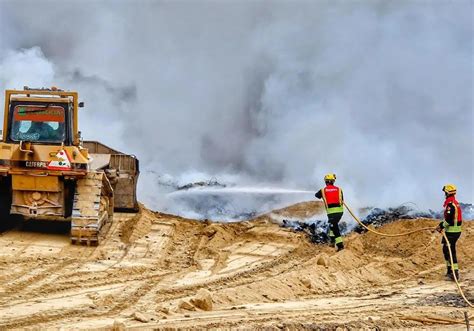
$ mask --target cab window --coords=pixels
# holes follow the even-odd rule
[[[18,105],[14,107],[10,135],[10,139],[13,141],[51,142],[59,143],[64,141],[66,136],[65,127],[65,111],[63,107],[55,105]]]

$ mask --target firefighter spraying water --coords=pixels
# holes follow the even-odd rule
[[[324,179],[326,186],[318,191],[315,195],[318,198],[323,200],[326,210],[328,218],[329,228],[329,236],[332,243],[335,244],[338,251],[344,249],[344,246],[339,226],[339,222],[343,215],[343,209],[344,211],[343,202],[344,202],[342,189],[334,185],[336,179],[336,175],[332,173],[325,175]]]

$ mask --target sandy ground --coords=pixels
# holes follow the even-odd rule
[[[472,316],[474,311],[466,308],[453,283],[444,279],[445,268],[441,252],[440,234],[427,232],[400,238],[382,238],[372,234],[353,234],[346,238],[347,249],[337,254],[331,246],[310,244],[304,234],[280,227],[268,217],[261,217],[253,221],[229,224],[215,224],[184,219],[143,209],[139,214],[117,214],[105,241],[98,247],[70,246],[66,227],[55,224],[8,224],[3,227],[0,238],[0,329],[22,328],[39,329],[166,329],[181,328],[268,329],[407,328],[416,327],[466,330],[466,325],[420,322],[413,319],[440,318],[463,321],[465,310]],[[468,297],[474,302],[474,242],[474,222],[466,222],[462,238],[458,244],[463,286]],[[435,220],[402,220],[380,228],[383,232],[399,232],[436,224]],[[288,216],[309,216],[321,207],[313,203],[303,203],[277,213]]]

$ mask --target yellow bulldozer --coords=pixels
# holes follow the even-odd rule
[[[70,239],[75,244],[98,245],[113,217],[114,210],[129,211],[138,211],[136,189],[139,172],[139,162],[135,156],[122,153],[96,141],[83,141],[78,126],[78,110],[85,105],[78,100],[78,93],[52,88],[30,88],[26,87],[22,90],[6,90],[5,97],[4,124],[0,146],[0,223],[13,215],[20,215],[26,219],[71,222]]]

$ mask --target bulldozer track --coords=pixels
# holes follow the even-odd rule
[[[71,223],[71,242],[74,244],[82,244],[96,246],[98,245],[102,235],[107,232],[107,226],[110,225],[113,215],[113,192],[105,173],[101,172],[89,172],[85,177],[78,180],[76,186]]]

